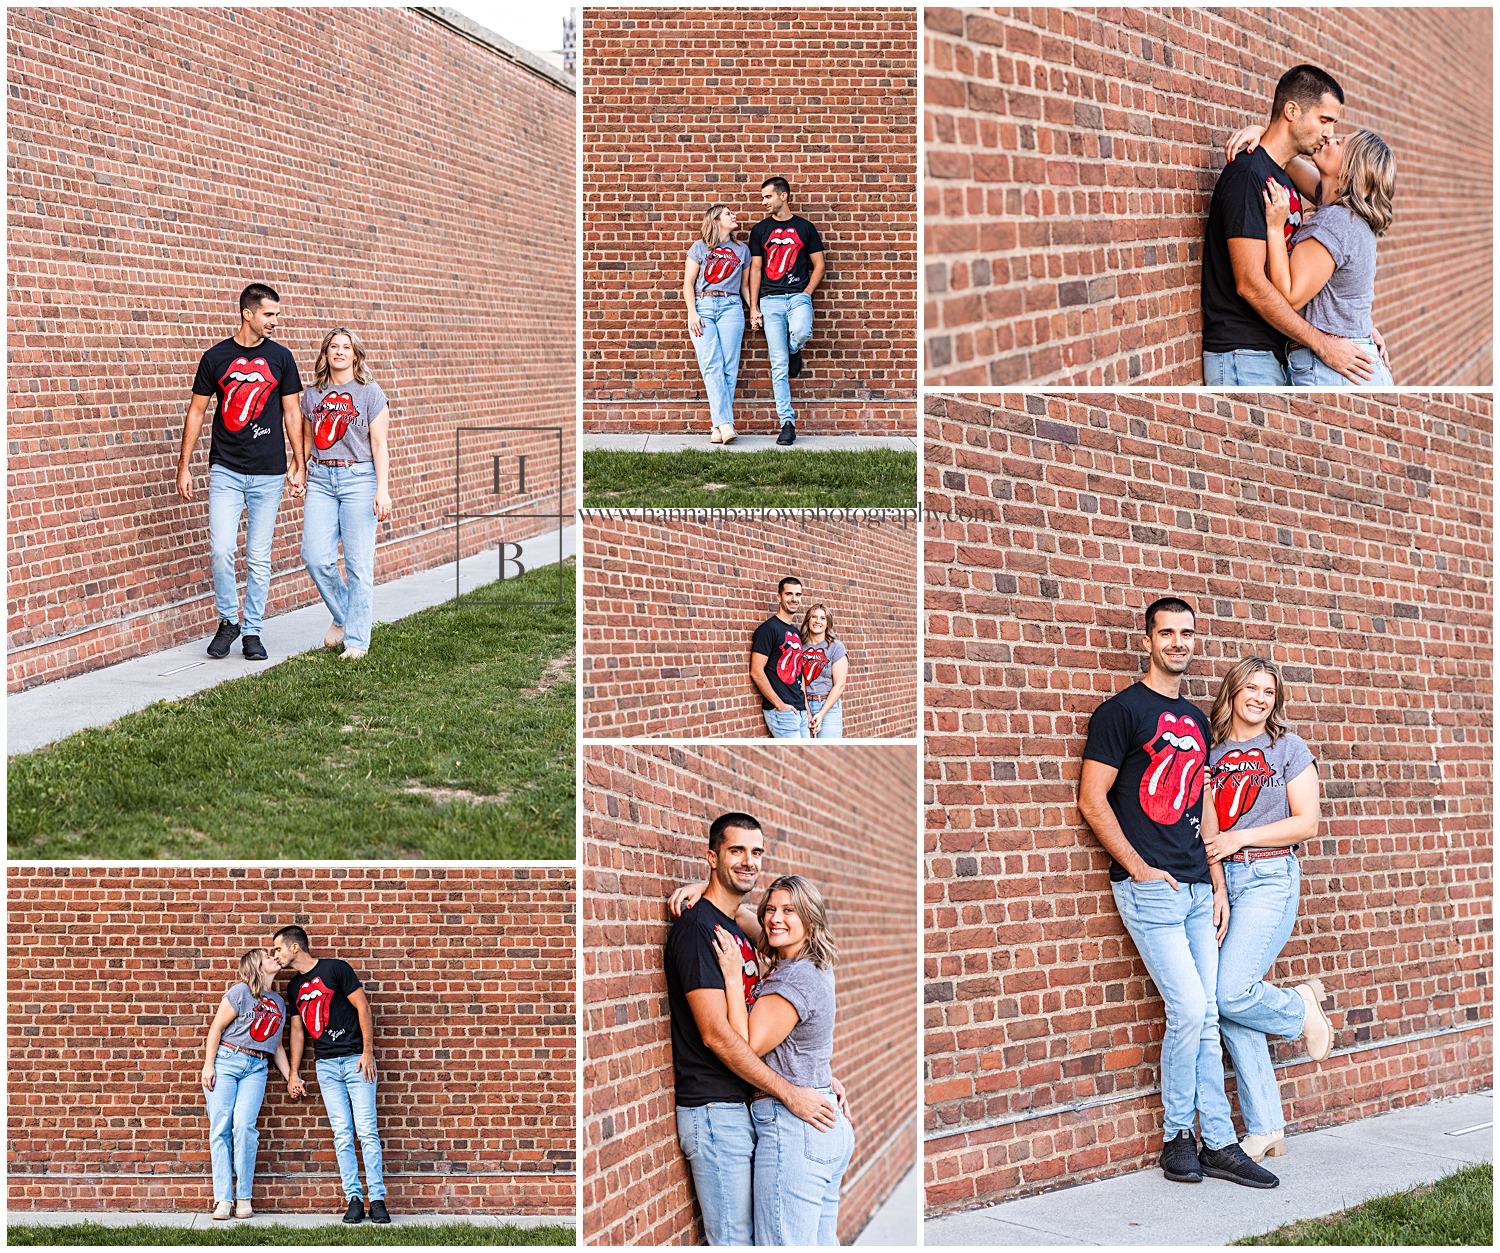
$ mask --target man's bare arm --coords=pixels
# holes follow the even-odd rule
[[[1175,891],[1179,883],[1169,873],[1149,866],[1128,841],[1108,802],[1108,793],[1119,771],[1098,761],[1084,758],[1079,789],[1079,810],[1099,841],[1134,881],[1142,883],[1164,878]]]
[[[808,283],[804,290],[810,297],[821,282],[825,272],[825,261],[824,252],[810,253],[810,274]]]
[[[193,394],[186,412],[176,479],[177,491],[183,500],[193,500],[194,490],[189,465],[193,451],[200,435],[210,397]]]
[[[776,695],[765,673],[766,666],[769,660],[768,655],[752,652],[750,662],[750,676],[757,689],[765,699],[769,700],[774,708],[781,710],[792,708]]]

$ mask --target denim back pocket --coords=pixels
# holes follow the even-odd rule
[[[841,1117],[832,1130],[824,1130],[804,1122],[805,1144],[804,1154],[808,1161],[826,1165],[836,1164],[842,1160],[846,1148],[845,1139],[847,1124]]]

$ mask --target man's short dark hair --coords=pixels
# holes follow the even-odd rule
[[[296,925],[289,925],[280,929],[273,938],[291,945],[298,945],[305,953],[310,953],[310,944],[308,936],[304,929]]]
[[[785,178],[778,176],[772,176],[763,181],[761,187],[762,191],[768,186],[774,188],[777,194],[790,197],[791,193],[790,185]]]
[[[1186,612],[1193,616],[1195,624],[1197,616],[1191,605],[1179,598],[1173,597],[1165,597],[1152,602],[1145,611],[1145,633],[1149,637],[1153,630],[1156,617],[1163,613],[1177,613]]]
[[[1272,105],[1272,119],[1282,117],[1287,101],[1295,101],[1304,112],[1316,108],[1325,94],[1332,94],[1342,105],[1345,100],[1343,89],[1327,72],[1309,64],[1301,64],[1293,67],[1282,76],[1278,83]]]
[[[761,824],[750,815],[742,812],[731,812],[720,815],[711,825],[709,832],[709,850],[717,853],[724,843],[725,833],[730,828],[751,831],[761,831]]]
[[[788,576],[781,579],[778,584],[778,596],[782,593],[788,584],[794,584],[800,587],[802,586],[801,580],[794,576]]]
[[[239,308],[241,313],[257,310],[263,302],[268,300],[279,303],[281,298],[277,292],[267,284],[259,283],[251,283],[242,290],[239,299]]]

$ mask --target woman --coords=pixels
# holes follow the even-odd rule
[[[846,648],[835,636],[830,610],[825,605],[816,604],[806,612],[801,626],[803,683],[809,717],[809,732],[812,738],[842,738],[842,719],[841,696],[846,684],[849,665]]]
[[[731,238],[739,223],[727,205],[714,205],[705,213],[699,240],[692,244],[686,258],[682,291],[687,310],[687,324],[709,400],[712,427],[710,443],[729,444],[737,438],[733,423],[733,405],[749,290],[749,247]]]
[[[269,1059],[273,1058],[294,1097],[302,1095],[302,1080],[293,1080],[282,1038],[286,1007],[283,998],[269,987],[280,968],[268,950],[254,949],[240,957],[237,980],[221,1000],[208,1032],[202,1078],[210,1124],[209,1136],[215,1203],[213,1219],[251,1218],[255,1160],[258,1144],[257,1118],[266,1087]]]
[[[758,908],[752,941],[769,971],[760,979],[753,1008],[747,1011],[742,986],[743,957],[737,940],[721,927],[715,929],[715,942],[726,987],[726,1009],[731,1027],[769,1067],[795,1085],[821,1090],[836,1105],[831,1069],[835,1007],[835,949],[822,896],[812,882],[792,874],[773,881]],[[756,1134],[753,1178],[755,1245],[836,1246],[839,1193],[842,1179],[853,1153],[853,1128],[841,1110],[832,1130],[822,1130],[802,1121],[777,1099],[759,1093],[750,1108]]]
[[[333,618],[323,644],[330,650],[344,644],[343,659],[354,660],[364,657],[369,649],[373,606],[373,571],[377,524],[390,517],[388,419],[387,399],[368,371],[364,347],[353,331],[339,326],[325,335],[314,368],[315,385],[303,391],[304,447],[309,450],[302,550],[305,565]],[[340,575],[337,562],[342,542],[346,578]]]
[[[1237,663],[1225,677],[1211,711],[1209,765],[1201,831],[1210,863],[1223,863],[1230,914],[1219,952],[1217,994],[1221,1034],[1233,1060],[1246,1135],[1240,1146],[1254,1161],[1285,1154],[1284,1118],[1266,1036],[1306,1037],[1311,1060],[1325,1060],[1332,1047],[1332,1026],[1322,1008],[1326,992],[1317,977],[1286,989],[1263,979],[1295,925],[1301,880],[1296,847],[1316,834],[1319,817],[1317,762],[1303,739],[1289,732],[1283,713],[1285,687],[1273,663],[1252,656]]]

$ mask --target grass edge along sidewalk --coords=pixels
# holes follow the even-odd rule
[[[917,453],[883,448],[865,450],[831,450],[809,454],[763,451],[730,454],[709,451],[641,452],[597,449],[584,451],[584,508],[691,507],[871,508],[915,508],[917,495]]]
[[[1294,1245],[1343,1246],[1400,1245],[1444,1246],[1493,1245],[1492,1203],[1493,1169],[1488,1161],[1466,1165],[1434,1182],[1367,1201],[1333,1214],[1291,1223],[1263,1235],[1239,1240],[1236,1245]]]
[[[8,849],[11,860],[128,859],[566,859],[572,857],[575,798],[574,564],[570,561],[474,589],[463,597],[376,627],[369,656],[352,662],[322,648],[294,656],[275,668],[125,715],[107,726],[88,729],[8,761]],[[557,597],[561,581],[561,605],[483,605],[488,599],[543,600]]]
[[[186,1246],[191,1245],[288,1245],[315,1246],[392,1245],[425,1246],[434,1245],[575,1246],[577,1237],[572,1227],[561,1225],[521,1227],[510,1224],[484,1225],[460,1221],[437,1224],[399,1224],[387,1227],[333,1223],[312,1227],[281,1224],[221,1226],[208,1229],[146,1223],[125,1225],[109,1225],[86,1221],[59,1226],[10,1223],[6,1242],[11,1246],[58,1247],[104,1245]]]

